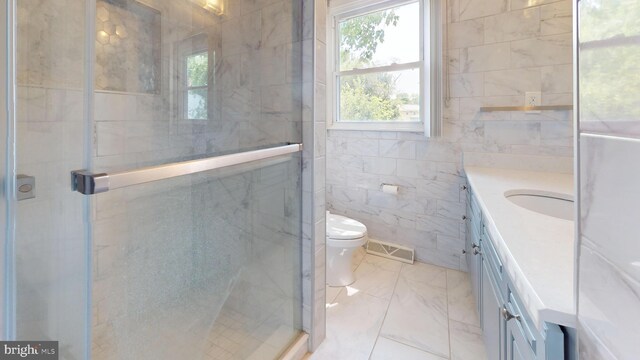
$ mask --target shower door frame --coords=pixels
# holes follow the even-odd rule
[[[1,192],[3,203],[0,207],[0,225],[4,231],[0,240],[0,278],[2,282],[0,289],[0,339],[9,341],[17,339],[17,289],[15,244],[16,240],[16,206],[17,198],[16,183],[17,171],[16,148],[16,130],[17,118],[16,114],[17,70],[17,0],[5,0],[0,17],[0,65],[1,69],[0,74],[0,108],[4,108],[4,126],[0,126],[0,174],[4,179]],[[92,36],[86,35],[84,45],[83,113],[85,129],[83,138],[78,150],[83,151],[83,167],[90,168],[92,164],[91,147],[91,135],[93,131],[93,119],[94,101],[93,96],[94,76],[93,78],[95,46]],[[92,280],[91,255],[92,249],[90,211],[91,200],[87,197],[83,202],[83,219],[85,250],[85,285],[84,290],[85,306],[83,310],[84,324],[84,358],[89,360],[91,352],[91,284]],[[95,34],[96,0],[85,0],[85,34]]]
[[[15,214],[14,207],[15,195],[14,191],[15,165],[13,156],[15,148],[15,50],[15,5],[15,0],[7,0],[3,5],[3,10],[0,16],[0,65],[3,69],[0,73],[0,108],[4,108],[3,117],[5,126],[0,126],[0,168],[4,179],[3,183],[2,196],[3,203],[0,207],[0,222],[2,226],[2,246],[0,246],[0,277],[2,281],[0,288],[0,304],[2,308],[0,312],[0,338],[4,340],[11,340],[15,338],[15,302],[14,241],[14,225]]]

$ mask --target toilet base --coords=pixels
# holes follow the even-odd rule
[[[360,246],[350,247],[345,247],[327,246],[327,254],[326,281],[327,285],[336,287],[352,285],[356,279],[351,267],[355,250],[359,248],[361,245]]]

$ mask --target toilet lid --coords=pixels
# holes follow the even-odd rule
[[[332,239],[345,240],[357,239],[366,235],[367,229],[365,225],[353,219],[338,215],[333,214],[329,214],[327,218],[327,236]]]

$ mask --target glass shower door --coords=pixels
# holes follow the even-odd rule
[[[86,120],[90,93],[87,87],[85,63],[87,56],[85,46],[91,37],[86,35],[86,6],[84,1],[6,1],[13,11],[15,44],[8,54],[16,60],[12,84],[15,91],[15,121],[10,124],[13,134],[9,134],[8,141],[15,135],[15,148],[10,148],[7,175],[17,183],[7,190],[11,203],[7,227],[9,231],[6,261],[13,264],[8,274],[9,309],[7,316],[7,336],[18,340],[59,341],[60,359],[84,359],[89,352],[88,331],[91,318],[89,302],[90,259],[88,255],[90,247],[88,200],[70,193],[69,170],[86,167],[88,145],[85,141],[89,124]]]
[[[243,153],[259,149],[271,149],[301,141],[301,0],[250,2],[195,0],[104,0],[16,1],[16,118],[15,177],[35,184],[35,190],[15,202],[14,270],[13,281],[15,322],[9,327],[17,340],[59,340],[61,359],[276,359],[299,334],[301,327],[301,159],[297,152],[171,177],[161,177],[125,185],[114,175]],[[71,171],[83,169],[86,174],[110,174],[110,180],[99,182],[90,196],[72,190]]]

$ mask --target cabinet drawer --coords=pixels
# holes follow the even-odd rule
[[[482,251],[483,255],[488,261],[492,269],[499,280],[502,281],[504,280],[504,269],[503,264],[493,244],[493,240],[484,227],[483,226],[482,247]]]
[[[480,246],[481,244],[481,234],[479,230],[476,226],[474,226],[472,222],[467,222],[467,226],[466,230],[470,240],[470,244],[471,246],[468,250],[473,252],[473,248],[472,245],[475,245]]]
[[[467,189],[467,207],[466,211],[467,215],[467,223],[470,227],[474,227],[479,234],[481,232],[482,222],[482,216],[479,205],[476,199],[473,195],[470,186]]]

